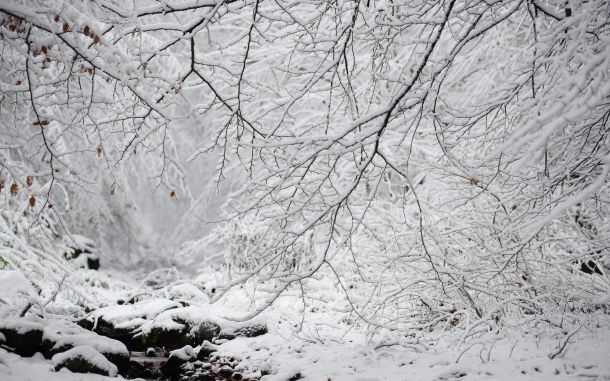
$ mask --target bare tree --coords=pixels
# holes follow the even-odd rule
[[[272,284],[256,312],[267,307],[288,288],[306,291],[303,281],[319,272],[335,277],[352,311],[365,322],[393,329],[424,328],[475,320],[468,333],[499,322],[508,314],[550,321],[554,312],[591,307],[595,296],[609,288],[603,257],[607,255],[608,145],[609,91],[608,8],[603,0],[585,2],[568,12],[549,1],[428,1],[206,1],[174,2],[10,2],[2,6],[3,92],[1,129],[10,137],[0,149],[3,180],[26,190],[29,174],[41,185],[33,195],[40,206],[59,205],[63,190],[83,205],[90,205],[79,187],[91,191],[92,177],[104,173],[104,187],[127,192],[134,174],[150,176],[173,197],[180,196],[189,206],[182,225],[192,222],[200,204],[199,190],[187,185],[178,142],[189,142],[188,164],[205,166],[214,154],[218,184],[246,175],[246,186],[230,198],[227,228],[188,246],[195,255],[206,250],[213,239],[229,243],[234,284],[252,280]],[[578,270],[583,262],[597,267],[596,277]],[[97,210],[101,216],[113,206],[105,200]]]

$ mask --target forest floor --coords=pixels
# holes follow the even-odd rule
[[[58,308],[70,303],[59,296],[45,316],[31,312],[23,318],[4,319],[0,327],[25,321],[43,325],[45,338],[49,331],[77,344],[86,344],[97,349],[111,347],[109,339],[100,335],[112,336],[116,333],[99,330],[103,321],[131,329],[152,346],[169,345],[169,350],[180,347],[172,356],[186,356],[181,365],[183,371],[171,375],[159,373],[142,377],[148,379],[205,380],[197,369],[207,369],[219,380],[294,381],[298,380],[353,381],[397,380],[401,381],[464,380],[610,380],[610,317],[607,313],[591,316],[587,323],[570,332],[556,333],[517,327],[505,329],[501,332],[485,332],[473,338],[464,339],[466,330],[437,328],[430,332],[418,332],[406,336],[377,330],[352,322],[350,314],[333,307],[332,298],[310,304],[305,309],[297,307],[300,299],[289,294],[253,321],[242,323],[229,320],[252,307],[252,290],[238,289],[213,305],[206,302],[212,286],[209,279],[155,288],[150,286],[155,281],[134,282],[103,273],[93,274],[91,290],[100,296],[100,304],[107,306],[89,312],[85,318],[99,325],[91,332],[76,326],[73,308]],[[88,373],[73,373],[65,368],[54,371],[59,358],[36,353],[31,358],[11,353],[11,347],[5,343],[0,349],[0,381],[53,381],[102,380],[134,378],[134,373],[111,377]],[[190,346],[153,337],[154,329],[166,329],[170,332],[185,332],[184,325],[190,328],[198,326],[198,334],[202,334],[201,325],[207,322],[217,323],[221,331],[207,344],[212,354],[197,356],[202,349],[198,342]],[[11,283],[0,284],[5,302],[12,294],[14,303],[25,290],[19,288],[15,277],[6,277]],[[235,333],[252,324],[266,326],[266,330],[252,335]],[[132,360],[137,356],[132,342],[126,342]],[[222,336],[229,331],[236,334]],[[305,320],[300,319],[306,310]]]

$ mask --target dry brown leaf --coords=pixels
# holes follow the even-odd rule
[[[34,196],[30,196],[29,201],[29,203],[30,207],[34,207],[36,203],[36,198]]]
[[[31,186],[33,183],[33,177],[31,176],[27,176],[26,181],[26,183],[27,187],[31,187]]]
[[[15,183],[13,183],[10,188],[10,192],[12,196],[16,196],[18,192],[18,185]]]

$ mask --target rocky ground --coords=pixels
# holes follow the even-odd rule
[[[298,380],[347,381],[397,380],[401,381],[494,380],[610,380],[610,329],[610,315],[602,310],[583,324],[555,332],[519,327],[502,332],[487,331],[472,339],[464,340],[466,330],[439,327],[434,331],[403,334],[373,330],[368,325],[354,324],[349,312],[341,311],[328,290],[322,287],[320,292],[327,297],[307,305],[305,321],[299,319],[303,314],[298,297],[288,294],[269,310],[253,319],[235,319],[238,310],[247,311],[253,290],[239,289],[216,303],[208,303],[214,288],[200,281],[141,284],[126,285],[96,272],[91,274],[90,291],[97,292],[98,306],[77,306],[61,294],[43,309],[29,305],[25,283],[14,273],[3,272],[0,277],[3,304],[0,309],[0,381],[106,381],[120,379],[188,381],[294,381]]]
[[[30,316],[0,320],[0,341],[3,349],[23,357],[31,357],[38,353],[51,361],[56,372],[64,368],[76,373],[92,373],[108,376],[119,375],[130,379],[137,378],[161,380],[209,381],[214,380],[259,380],[265,371],[246,368],[236,357],[223,357],[216,355],[218,343],[225,343],[238,337],[249,338],[267,334],[267,325],[261,318],[244,323],[235,323],[214,315],[209,308],[190,305],[173,300],[153,298],[142,301],[105,307],[94,311],[76,322],[63,319]]]

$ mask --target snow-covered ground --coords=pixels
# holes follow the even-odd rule
[[[230,356],[237,356],[251,369],[263,369],[272,373],[262,377],[263,381],[285,381],[299,374],[306,380],[360,381],[391,380],[417,381],[446,380],[479,380],[483,379],[504,380],[610,380],[610,332],[602,329],[573,336],[574,342],[569,344],[563,356],[550,360],[547,355],[555,349],[557,342],[547,341],[538,344],[534,338],[526,336],[497,339],[492,346],[485,344],[472,344],[459,350],[442,348],[438,346],[425,350],[396,346],[376,348],[365,341],[363,335],[353,333],[344,338],[344,342],[310,342],[292,337],[285,337],[272,333],[256,338],[239,338],[221,345],[218,352]],[[72,373],[66,370],[55,372],[51,363],[38,354],[31,358],[21,358],[0,348],[0,373],[2,381],[25,381],[54,380],[71,381],[84,380],[91,381],[117,379],[98,375]]]
[[[266,324],[269,332],[261,336],[218,341],[217,353],[221,357],[235,357],[245,378],[265,381],[310,380],[353,381],[398,380],[410,381],[455,380],[610,380],[610,316],[604,313],[588,316],[587,323],[570,330],[533,329],[525,327],[486,332],[474,338],[461,341],[463,330],[442,328],[427,332],[399,333],[375,329],[346,319],[347,313],[331,308],[333,294],[328,292],[330,302],[316,302],[305,321],[299,321],[302,310],[296,297],[288,294],[255,321]],[[187,285],[173,285],[152,291],[140,302],[105,307],[90,313],[90,317],[108,319],[121,326],[140,326],[140,332],[163,326],[170,327],[176,320],[196,324],[208,320],[239,327],[238,323],[226,321],[249,308],[247,289],[238,288],[213,305],[209,305],[203,293],[194,292],[204,279],[197,279]],[[65,369],[54,371],[54,365],[72,355],[85,356],[115,375],[116,367],[99,356],[99,352],[110,345],[91,336],[89,340],[73,323],[61,323],[62,319],[69,320],[69,316],[54,315],[43,320],[48,322],[45,332],[69,333],[75,348],[46,360],[40,353],[30,357],[20,357],[0,347],[0,381],[79,380],[92,381],[122,378],[70,372]],[[109,285],[106,291],[107,300],[117,300],[125,297],[125,284],[120,282],[113,288],[112,278],[102,274],[98,277]],[[16,274],[4,272],[0,278],[12,282],[11,298],[30,297]],[[175,300],[190,304],[185,308]],[[191,290],[180,293],[176,290]]]

